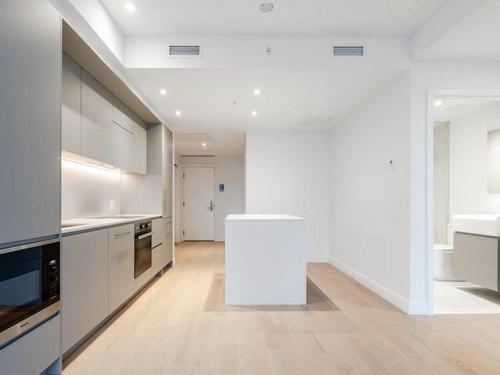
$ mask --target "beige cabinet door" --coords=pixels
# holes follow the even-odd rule
[[[127,299],[131,297],[134,291],[134,225],[131,224],[109,229],[109,263],[110,267],[109,272],[109,311],[112,312],[124,303]]]
[[[166,266],[165,260],[166,256],[166,244],[164,218],[159,218],[152,221],[152,265],[153,273],[159,272],[162,268]]]
[[[77,154],[81,153],[80,137],[81,123],[81,87],[80,66],[65,54],[63,54],[62,77],[62,137],[62,150]]]
[[[0,243],[9,246],[12,242],[56,235],[60,233],[60,213],[61,97],[61,16],[54,6],[47,1],[18,0],[16,1],[0,1],[0,182]]]
[[[83,69],[81,73],[82,81],[82,106],[81,129],[81,151],[82,155],[108,164],[114,165],[113,154],[113,149],[111,146],[113,134],[112,129],[112,118],[113,106],[112,108],[113,97],[102,85],[86,72]]]
[[[163,182],[164,186],[163,195],[164,203],[163,212],[163,216],[167,218],[172,218],[173,202],[173,154],[172,156],[173,148],[173,135],[171,131],[163,125],[163,132],[164,136],[163,145]]]
[[[140,125],[134,122],[133,125],[134,132],[133,145],[131,149],[130,148],[132,158],[131,162],[132,167],[132,171],[142,174],[146,174],[147,162],[147,141],[146,130]]]
[[[165,265],[170,263],[173,259],[173,230],[172,219],[166,219],[165,222],[165,239],[166,247],[165,258],[165,262],[164,260]]]
[[[165,242],[165,232],[164,219],[162,218],[158,218],[153,220],[152,221],[152,248],[154,248],[159,245]]]
[[[68,350],[82,339],[108,316],[108,295],[109,291],[108,262],[108,229],[85,233],[63,237],[61,255],[61,288],[63,353]]]
[[[122,127],[115,123],[112,123],[112,137],[109,146],[112,152],[112,165],[130,171],[134,171],[133,159],[134,155],[133,149],[134,145],[134,134],[128,130]]]

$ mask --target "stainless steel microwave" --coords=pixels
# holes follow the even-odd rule
[[[60,240],[50,240],[3,249],[0,249],[0,348],[39,325],[59,312],[60,306]]]

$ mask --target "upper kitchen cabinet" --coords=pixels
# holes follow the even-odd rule
[[[172,217],[173,183],[173,134],[164,124],[158,124],[153,126],[148,126],[147,137],[147,175],[156,175],[161,177],[161,199],[162,205],[161,210],[163,217],[167,218]]]
[[[81,123],[81,75],[81,71],[80,66],[65,54],[63,54],[62,69],[62,134],[62,149],[77,154],[81,154],[81,141],[80,137]]]
[[[60,216],[61,92],[61,19],[59,14],[49,1],[31,0],[0,1],[0,193],[0,247],[10,246],[12,243],[57,235],[60,231]]]
[[[113,99],[112,95],[95,79],[83,69],[81,73],[82,83],[82,89],[81,132],[81,153],[83,156],[113,165],[115,164],[113,148],[111,147],[113,140],[113,107],[112,103]]]
[[[120,167],[132,171],[144,174],[146,173],[146,131],[142,121],[135,114],[116,98],[115,99],[113,109],[113,125],[122,129],[117,131],[122,134],[123,140],[127,145],[127,152],[125,153],[118,151],[119,157]],[[125,137],[126,133],[130,136]]]
[[[132,170],[146,175],[147,162],[147,158],[146,154],[147,150],[147,139],[146,130],[141,126],[135,123],[134,126],[134,138],[133,151]]]
[[[70,25],[63,21],[62,46],[65,55],[63,59],[62,142],[62,149],[68,152],[67,157],[75,154],[131,172],[146,174],[146,124],[161,123],[159,119],[122,77],[112,70],[78,34]]]
[[[141,120],[106,88],[68,56],[63,55],[63,69],[62,134],[62,147],[64,151],[79,155],[133,172],[146,174],[146,131]]]
[[[172,218],[173,196],[173,134],[168,128],[164,126],[163,137],[163,173],[164,195],[164,209],[163,216],[168,218]]]

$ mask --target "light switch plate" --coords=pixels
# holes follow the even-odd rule
[[[391,159],[391,160],[388,161],[386,165],[386,169],[387,171],[391,171],[395,169],[395,161]]]

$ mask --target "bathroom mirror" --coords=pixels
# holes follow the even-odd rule
[[[492,194],[495,193],[500,193],[500,129],[488,131],[487,147],[488,153],[488,192]],[[496,121],[496,125],[500,125],[500,121]]]

